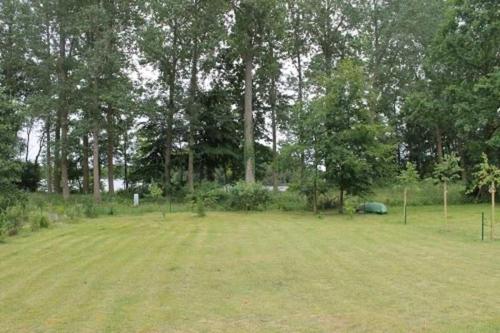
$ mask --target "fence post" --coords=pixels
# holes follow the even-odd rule
[[[482,223],[481,226],[482,224],[481,229],[481,240],[484,241],[484,212],[482,212],[482,220],[481,218]]]

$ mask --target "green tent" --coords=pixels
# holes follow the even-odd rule
[[[368,203],[364,203],[359,206],[357,210],[357,211],[361,213],[382,214],[387,214],[388,212],[387,207],[382,203],[374,202],[370,202]]]

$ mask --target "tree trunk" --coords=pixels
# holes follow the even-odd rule
[[[302,24],[300,14],[296,13],[294,15],[294,22],[295,30],[294,28],[295,54],[297,64],[298,80],[298,101],[300,109],[300,114],[302,114],[303,100],[303,86],[304,88],[303,80],[302,57],[302,53],[301,55],[303,41],[300,36],[299,28]],[[305,168],[305,153],[303,149],[300,153],[300,167],[299,172],[300,182],[302,186],[304,182]],[[304,139],[303,136],[302,129],[299,129],[298,138],[299,143],[302,147]],[[300,128],[303,124],[299,124]]]
[[[196,98],[197,85],[198,63],[198,48],[197,41],[195,38],[195,44],[193,47],[192,56],[190,88],[189,116],[190,116],[189,132],[188,145],[188,170],[187,177],[188,189],[190,192],[194,192],[194,153],[193,149],[195,142],[194,135],[196,128],[197,116],[197,112],[195,104]]]
[[[126,128],[124,135],[124,145],[123,149],[124,161],[124,180],[125,190],[128,190],[129,186],[128,175],[128,152],[127,154],[128,146],[128,131]]]
[[[69,125],[68,114],[66,109],[62,112],[61,145],[61,173],[62,191],[64,200],[68,200],[70,195],[69,187],[68,166],[68,135]]]
[[[436,139],[436,143],[437,161],[440,162],[441,162],[443,157],[443,144],[441,131],[439,127],[436,127],[435,133]]]
[[[101,201],[100,182],[100,175],[99,171],[100,167],[99,158],[99,128],[97,124],[95,124],[92,132],[93,136],[93,192],[94,200],[97,204]]]
[[[245,83],[244,106],[244,149],[245,171],[245,181],[248,183],[255,183],[255,161],[254,138],[254,133],[252,104],[253,92],[253,60],[251,55],[247,55],[244,57],[245,73]]]
[[[51,137],[51,130],[50,115],[47,115],[46,126],[46,151],[47,183],[47,190],[49,194],[54,192],[53,191],[52,166]]]
[[[68,146],[69,118],[67,106],[65,89],[67,89],[66,84],[67,73],[65,68],[66,48],[66,37],[61,33],[59,40],[59,57],[57,66],[59,90],[59,104],[61,119],[61,141],[60,145],[61,149],[61,183],[63,196],[64,200],[68,200],[70,194],[69,190],[68,163]]]
[[[62,193],[61,184],[61,177],[60,160],[61,138],[61,113],[59,109],[57,112],[56,118],[54,142],[54,173],[53,182],[54,191],[59,194]]]
[[[276,86],[275,77],[273,76],[271,80],[270,103],[271,111],[272,133],[272,151],[273,155],[272,166],[272,173],[273,191],[276,192],[278,191],[278,165],[277,142],[277,130],[276,107]]]
[[[175,96],[176,78],[177,60],[178,62],[176,51],[178,34],[176,25],[174,25],[172,49],[174,50],[172,56],[170,69],[168,73],[169,97],[168,110],[167,108],[166,131],[164,153],[164,175],[165,189],[167,196],[170,194],[171,180],[171,158],[173,138],[173,124],[175,109]]]
[[[83,193],[88,195],[89,191],[90,180],[89,163],[89,139],[87,134],[86,133],[83,137],[82,161],[83,179]]]
[[[114,187],[114,164],[113,160],[114,154],[114,134],[113,109],[110,105],[107,110],[107,157],[108,181],[108,191],[112,196],[115,192]]]
[[[25,163],[27,163],[29,159],[29,149],[31,137],[31,133],[33,129],[33,122],[30,122],[30,123],[27,128],[26,148],[25,151]]]
[[[170,191],[171,181],[171,159],[172,145],[173,133],[172,135],[173,127],[173,111],[169,109],[167,117],[167,122],[166,137],[164,149],[164,174],[165,190],[168,196]]]
[[[317,186],[318,166],[317,152],[316,145],[316,140],[317,139],[313,138],[314,146],[314,171],[313,190],[313,210],[314,214],[317,214],[318,210],[318,195]]]

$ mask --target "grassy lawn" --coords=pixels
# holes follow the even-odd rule
[[[353,218],[327,215],[320,218],[304,213],[265,212],[261,213],[210,213],[203,219],[188,213],[171,214],[164,220],[159,212],[140,216],[116,216],[57,226],[41,232],[22,235],[0,244],[0,332],[344,332],[500,332],[500,242],[480,242],[480,211],[487,211],[487,206],[451,206],[449,229],[443,227],[441,207],[410,208],[410,225],[402,225],[397,211],[385,216],[357,216]]]

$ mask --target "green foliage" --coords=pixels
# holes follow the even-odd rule
[[[85,217],[90,218],[94,218],[98,217],[99,214],[95,202],[89,199],[84,202],[83,212]]]
[[[158,199],[162,197],[163,193],[163,190],[159,184],[153,181],[149,187],[150,196],[154,199]]]
[[[313,170],[308,172],[312,174],[313,194],[318,184],[318,175],[317,166],[319,161],[323,162],[325,172],[320,174],[330,187],[335,186],[342,192],[346,191],[352,194],[358,194],[368,191],[374,180],[387,172],[392,164],[392,158],[393,148],[385,134],[386,129],[382,122],[378,121],[376,116],[366,105],[365,100],[369,99],[367,83],[363,67],[354,60],[343,60],[337,67],[330,77],[326,77],[322,82],[322,87],[325,91],[325,95],[315,99],[310,105],[306,124],[308,135],[311,139],[307,144],[314,149],[313,162]]]
[[[448,155],[444,155],[443,161],[436,165],[433,174],[434,178],[437,182],[444,183],[448,183],[460,178],[460,173],[463,169],[459,166],[460,158],[455,155],[457,154],[452,154]]]
[[[30,217],[30,227],[32,231],[37,231],[42,228],[48,228],[50,224],[49,219],[45,214],[36,214]]]
[[[482,162],[477,166],[477,171],[474,175],[476,180],[475,188],[481,189],[486,187],[489,191],[493,189],[500,185],[500,168],[490,163],[486,154],[482,153]]]
[[[22,164],[21,170],[20,181],[16,183],[20,189],[28,191],[34,192],[38,189],[41,177],[40,166],[37,164],[28,161]]]
[[[408,205],[413,206],[418,206],[437,205],[443,203],[443,196],[441,184],[436,184],[435,180],[431,178],[427,178],[417,183],[407,186],[408,194]],[[403,196],[399,194],[402,189],[400,185],[392,185],[388,184],[373,188],[372,192],[364,195],[363,197],[364,201],[371,201],[383,203],[390,207],[393,206],[403,206]],[[473,198],[466,196],[466,185],[462,182],[459,181],[454,183],[448,184],[448,203],[454,205],[464,204],[472,202]]]
[[[299,211],[308,209],[308,204],[306,196],[296,191],[289,190],[284,192],[272,193],[271,196],[271,201],[272,207],[284,211]]]
[[[227,188],[225,188],[214,182],[203,182],[196,187],[196,193],[194,194],[188,195],[187,200],[193,203],[197,203],[198,199],[202,200],[206,207],[215,208],[222,208],[226,207],[230,195]]]
[[[358,197],[354,196],[349,196],[349,195],[345,197],[344,202],[343,212],[348,214],[348,216],[352,218],[356,212],[357,209],[360,203],[360,199]]]
[[[80,217],[84,215],[84,205],[77,203],[73,203],[75,204],[70,204],[65,206],[64,214],[68,217],[70,221],[77,221]]]
[[[7,182],[3,183],[0,180],[0,213],[4,212],[9,207],[16,205],[25,205],[27,202],[27,197],[25,193],[18,190],[16,186],[12,183]]]
[[[406,165],[406,169],[402,170],[400,174],[397,178],[398,182],[403,185],[405,186],[414,185],[419,182],[419,175],[417,170],[414,164],[410,162],[409,161]]]
[[[229,189],[229,196],[227,206],[229,209],[246,211],[253,210],[262,210],[266,208],[270,202],[271,196],[270,192],[263,186],[258,183],[253,183],[239,182]]]
[[[17,235],[25,223],[27,218],[23,208],[16,206],[11,206],[0,216],[1,224],[1,229],[0,233],[8,236],[12,236]]]
[[[196,199],[196,213],[198,217],[204,217],[206,216],[205,207],[204,201],[202,197],[198,196]]]

